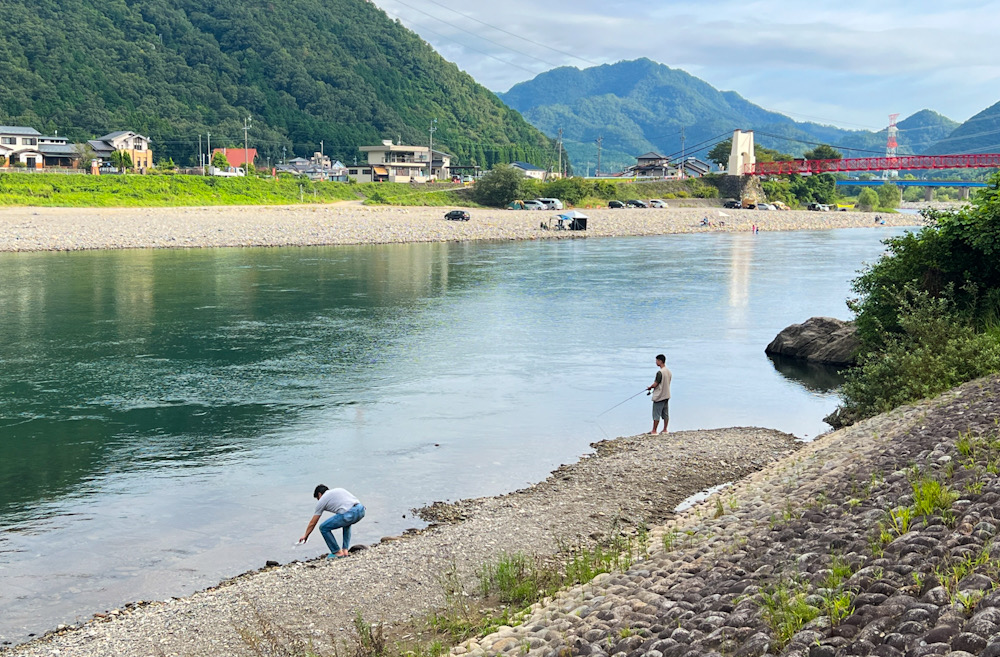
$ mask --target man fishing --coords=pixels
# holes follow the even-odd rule
[[[313,516],[310,520],[304,535],[298,540],[300,544],[305,543],[320,519],[325,510],[334,514],[320,525],[320,532],[330,551],[328,559],[348,557],[351,537],[351,526],[365,517],[365,508],[356,497],[343,488],[330,489],[326,486],[321,484],[316,487],[313,495],[317,502]],[[339,546],[333,534],[334,530],[343,527],[343,547]]]
[[[652,391],[652,415],[653,421],[651,435],[656,435],[660,419],[664,420],[661,434],[667,433],[667,427],[669,419],[669,411],[668,406],[670,395],[671,371],[667,368],[665,355],[659,354],[655,358],[658,369],[653,384],[647,387],[646,391]]]

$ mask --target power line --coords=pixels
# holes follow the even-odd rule
[[[422,31],[428,32],[446,40],[500,62],[508,66],[512,66],[522,70],[534,76],[538,74],[537,72],[520,65],[505,60],[487,52],[467,45],[458,40],[443,34],[425,26],[421,26]],[[397,13],[384,9],[382,11],[401,20],[404,18]],[[410,21],[416,24],[416,21]]]
[[[470,31],[460,26],[440,18],[400,0],[393,0],[397,3],[427,16],[442,23],[479,39],[486,41],[506,50],[535,60],[556,69],[559,65],[548,61],[530,54],[523,51],[519,51],[481,35]]]
[[[602,64],[587,59],[575,54],[563,51],[548,45],[509,31],[491,24],[469,15],[454,9],[434,0],[427,0],[430,2],[456,14],[508,35],[515,37],[524,41],[547,49],[562,55],[570,57],[594,66],[599,66]]]

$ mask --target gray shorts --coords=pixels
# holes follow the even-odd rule
[[[666,422],[669,418],[669,413],[668,406],[669,398],[660,402],[653,401],[652,417],[655,422],[662,419]]]

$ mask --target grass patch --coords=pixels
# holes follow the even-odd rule
[[[776,642],[775,648],[782,649],[796,633],[809,622],[821,615],[822,611],[806,602],[807,593],[805,588],[791,581],[781,581],[761,592],[759,603],[764,620],[771,629]]]
[[[0,204],[11,206],[83,207],[166,207],[220,205],[258,205],[327,203],[349,200],[363,200],[368,204],[384,204],[414,206],[473,206],[467,188],[446,184],[413,185],[400,183],[361,184],[334,182],[315,182],[290,176],[229,178],[225,177],[181,175],[131,175],[97,176],[84,174],[24,173],[0,173]]]

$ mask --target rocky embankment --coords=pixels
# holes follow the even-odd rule
[[[524,623],[452,649],[453,655],[481,655],[669,657],[790,655],[795,656],[877,655],[881,657],[1000,656],[1000,544],[995,543],[1000,518],[1000,378],[972,382],[938,398],[879,417],[822,437],[788,458],[744,480],[655,532],[654,552],[626,573],[604,575],[536,607]]]

